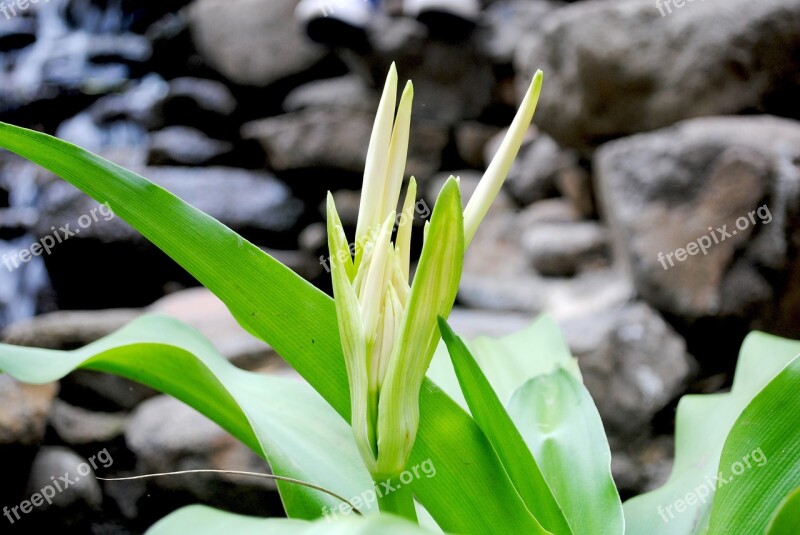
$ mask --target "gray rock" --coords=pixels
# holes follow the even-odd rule
[[[31,515],[37,521],[42,521],[43,517],[58,516],[66,525],[74,525],[86,520],[89,515],[97,514],[103,503],[102,491],[89,461],[66,448],[60,447],[46,446],[41,448],[33,463],[28,484],[28,494],[33,501],[35,494],[39,494],[39,506],[34,505]],[[44,498],[43,493],[46,486],[55,491],[50,504]],[[96,466],[101,469],[103,465],[94,459]],[[61,478],[66,477],[70,482],[69,486]],[[59,484],[57,488],[54,481]]]
[[[325,109],[309,108],[302,110],[245,124],[242,130],[243,138],[258,140],[268,155],[270,167],[276,171],[304,170],[318,168],[335,169],[362,174],[374,118],[374,112],[340,109]],[[449,139],[448,131],[441,123],[419,119],[412,122],[406,174],[425,178],[438,170],[441,160],[441,153]]]
[[[577,156],[571,151],[564,150],[550,137],[542,133],[538,133],[531,142],[524,145],[509,174],[506,181],[506,187],[514,199],[522,205],[527,205],[533,202],[557,195],[557,186],[562,175],[574,170],[577,166]]]
[[[242,368],[251,370],[259,368],[278,358],[276,353],[264,342],[257,339],[247,332],[238,324],[222,301],[207,289],[200,287],[174,293],[159,300],[146,309],[147,312],[165,314],[176,318],[200,331],[215,347],[219,352],[234,364]]]
[[[214,423],[188,406],[170,397],[160,396],[143,404],[132,414],[126,433],[127,444],[137,457],[137,472],[142,474],[201,469],[236,470],[269,473],[266,462]],[[147,482],[149,487],[173,492],[182,491],[197,500],[220,507],[235,507],[237,511],[246,508],[258,511],[258,504],[270,500],[270,494],[276,489],[274,481],[230,475],[206,474],[186,474],[178,476],[152,479]]]
[[[262,87],[308,69],[323,57],[324,49],[313,45],[296,23],[293,16],[296,0],[274,0],[266,4],[258,0],[199,0],[191,5],[189,11],[190,29],[195,46],[210,65],[229,79],[238,84]]]
[[[175,105],[175,101],[182,100],[190,101],[198,110],[210,112],[222,117],[230,115],[236,110],[237,104],[233,95],[226,85],[215,80],[186,77],[182,77],[169,80],[169,89],[165,103],[165,113],[171,112],[168,108]]]
[[[29,385],[17,382],[8,375],[2,374],[0,378],[0,445],[21,445],[28,446],[37,445],[44,436],[48,413],[58,389],[56,382],[44,385]]]
[[[483,168],[484,164],[484,156],[487,146],[491,139],[498,135],[500,128],[475,121],[465,121],[455,126],[455,141],[458,154],[465,163],[474,168]]]
[[[586,221],[572,224],[544,224],[527,229],[521,239],[522,246],[534,269],[544,276],[568,277],[588,268],[601,267],[608,264],[608,231],[596,222]]]
[[[556,8],[561,7],[562,3],[545,0],[500,0],[491,3],[482,13],[482,24],[486,30],[479,35],[483,51],[497,64],[508,64],[512,63],[516,49],[527,34],[538,31],[545,16]]]
[[[50,415],[49,422],[61,440],[71,446],[83,446],[89,444],[102,444],[123,436],[126,423],[127,415],[123,413],[107,413],[90,411],[79,407],[75,407],[63,401],[57,399],[54,403]]]
[[[666,126],[683,119],[701,116],[732,114],[761,108],[770,113],[793,115],[797,107],[790,95],[798,91],[797,71],[800,46],[800,5],[794,0],[731,0],[723,2],[693,2],[667,12],[668,2],[663,2],[664,17],[652,0],[627,0],[618,2],[577,2],[547,14],[537,29],[528,33],[518,48],[515,61],[520,89],[527,85],[535,70],[541,68],[547,74],[535,120],[539,126],[562,144],[573,147],[595,146],[609,139]]]
[[[12,324],[2,332],[2,342],[8,344],[60,350],[69,350],[85,346],[119,329],[139,316],[142,311],[135,309],[111,309],[100,311],[56,311]]]
[[[233,145],[228,142],[210,138],[202,132],[193,128],[182,126],[170,126],[151,134],[148,163],[152,165],[184,165],[195,166],[212,164],[222,156],[229,154],[233,149]]]
[[[293,228],[303,210],[302,203],[291,196],[287,187],[268,173],[221,167],[198,168],[170,167],[147,167],[136,171],[145,177],[237,231],[283,232]],[[72,230],[81,230],[80,234],[69,239],[80,239],[91,238],[105,243],[118,242],[141,242],[145,239],[119,218],[105,208],[104,212],[95,212],[97,220],[85,228],[81,227],[80,218],[89,214],[98,207],[98,203],[79,192],[73,186],[61,181],[54,181],[45,186],[42,191],[40,219],[35,229],[37,235],[44,236],[52,233],[51,226],[69,223]]]
[[[738,118],[703,118],[686,121],[670,128],[608,143],[597,152],[594,165],[596,185],[604,214],[610,226],[617,255],[632,274],[638,292],[656,308],[689,321],[704,317],[758,319],[763,327],[796,334],[794,297],[798,291],[796,279],[788,275],[795,272],[798,213],[800,197],[800,123],[769,117],[746,117]],[[785,278],[785,285],[775,282]]]
[[[572,203],[562,198],[552,198],[535,202],[524,209],[519,213],[519,224],[521,228],[525,229],[544,224],[554,224],[575,223],[580,220],[580,215]]]
[[[465,255],[465,261],[459,292],[459,301],[468,306],[485,309],[539,313],[547,311],[561,318],[603,310],[627,301],[633,293],[632,285],[627,275],[618,269],[601,269],[584,273],[572,279],[552,279],[544,278],[533,270],[521,244],[521,237],[525,230],[525,219],[512,209],[497,205],[481,225]]]
[[[298,87],[288,93],[282,106],[287,113],[313,107],[343,109],[352,109],[374,113],[378,106],[378,97],[375,91],[367,87],[362,78],[352,74],[339,77],[312,81]]]
[[[601,314],[593,314],[576,317],[561,323],[566,338],[574,355],[578,358],[586,386],[592,395],[609,433],[621,437],[633,437],[647,435],[652,418],[682,393],[695,369],[694,359],[687,353],[685,341],[652,309],[644,303],[639,302],[616,308],[609,308]]]

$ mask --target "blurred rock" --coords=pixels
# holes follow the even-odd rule
[[[550,224],[577,223],[580,219],[580,215],[572,203],[562,198],[553,198],[535,202],[528,206],[519,213],[519,224],[522,229],[527,229],[535,227],[539,225]]]
[[[608,264],[608,231],[596,222],[587,221],[578,223],[564,224],[546,224],[536,226],[525,231],[521,239],[522,246],[533,268],[544,276],[569,277],[588,268],[602,267]]]
[[[674,438],[670,436],[659,436],[652,439],[640,440],[633,442],[628,440],[618,448],[612,447],[612,461],[611,468],[614,479],[623,500],[655,489],[666,483],[673,465],[674,453]]]
[[[543,0],[499,0],[491,3],[482,13],[484,31],[479,36],[483,51],[497,64],[510,64],[514,58],[514,54],[521,41],[528,35],[538,31],[545,16],[557,8],[561,7],[562,2]]]
[[[572,279],[552,279],[544,278],[533,270],[521,244],[521,238],[527,228],[523,226],[530,219],[501,204],[495,207],[481,225],[465,255],[464,268],[459,290],[459,302],[472,307],[484,309],[541,313],[546,311],[553,314],[558,318],[566,318],[602,310],[626,302],[633,294],[632,284],[626,274],[616,269],[601,269],[586,272]]]
[[[269,473],[268,465],[245,446],[207,418],[181,402],[166,396],[160,396],[141,405],[132,415],[126,433],[127,444],[137,457],[137,472],[142,474],[201,469],[234,470]],[[158,478],[147,481],[149,488],[170,492],[174,500],[175,492],[185,495],[190,499],[241,512],[265,511],[265,504],[274,503],[276,486],[273,481],[249,477],[214,474],[186,474],[178,476]]]
[[[695,368],[694,359],[687,353],[685,341],[646,303],[638,302],[620,307],[611,307],[599,314],[576,316],[561,323],[564,334],[573,353],[578,359],[585,383],[595,402],[608,432],[619,437],[646,436],[654,416],[683,393]]]
[[[484,164],[484,156],[486,148],[490,140],[500,132],[500,128],[475,121],[466,121],[457,125],[455,129],[455,140],[458,153],[464,162],[470,166],[476,168],[483,168]]]
[[[29,446],[39,444],[44,434],[48,413],[53,400],[58,390],[57,383],[52,383],[41,385],[29,385],[17,382],[8,375],[2,374],[0,378],[0,445],[24,445]]]
[[[324,49],[313,45],[296,23],[293,14],[297,0],[271,0],[267,5],[260,0],[198,0],[191,5],[189,12],[191,33],[197,48],[209,64],[229,79],[237,84],[262,87],[303,71],[318,62],[324,56]]]
[[[320,168],[341,170],[353,173],[363,173],[365,160],[374,119],[374,112],[339,109],[324,109],[310,108],[274,117],[260,120],[245,124],[241,133],[245,139],[257,139],[262,145],[268,156],[271,168],[277,172]],[[448,131],[440,124],[433,121],[417,120],[412,123],[406,174],[421,177],[431,176],[440,166],[441,154],[449,139]]]
[[[522,205],[526,205],[558,194],[557,186],[563,174],[573,171],[577,166],[577,158],[573,152],[560,148],[554,140],[545,134],[539,132],[532,141],[524,145],[507,178],[506,187],[516,201]]]
[[[2,342],[8,344],[60,350],[69,350],[83,347],[119,329],[139,316],[142,311],[135,309],[114,309],[99,311],[57,311],[12,324],[2,332]]]
[[[102,444],[120,437],[124,434],[127,416],[123,413],[107,413],[90,411],[79,407],[75,407],[63,401],[57,399],[54,403],[49,418],[49,422],[60,439],[70,446],[83,446],[89,444]]]
[[[209,113],[209,119],[218,119],[229,116],[236,110],[237,104],[233,95],[226,85],[215,80],[186,77],[180,77],[169,81],[169,90],[162,109],[167,124],[192,124],[183,121],[197,121],[197,114]]]
[[[333,109],[351,109],[374,113],[378,106],[378,95],[366,86],[362,78],[352,74],[339,77],[312,81],[305,84],[288,93],[283,103],[283,107],[286,112],[292,112],[315,107]]]
[[[153,165],[185,165],[192,166],[220,164],[224,162],[224,157],[229,155],[233,149],[233,145],[228,142],[210,138],[202,132],[193,128],[182,126],[171,126],[150,134],[150,142],[148,164]]]
[[[722,3],[696,2],[680,8],[666,2],[661,4],[662,13],[652,0],[631,0],[623,2],[577,2],[547,14],[536,31],[529,31],[518,47],[515,62],[519,74],[518,89],[526,87],[535,70],[541,68],[547,74],[535,120],[540,127],[565,146],[582,147],[597,145],[609,139],[666,126],[679,120],[699,116],[732,114],[755,110],[796,117],[800,111],[794,94],[798,91],[798,52],[800,48],[800,4],[794,0],[730,0]]]
[[[147,167],[137,172],[240,233],[246,231],[258,234],[284,232],[294,228],[303,209],[302,203],[292,197],[287,187],[267,173],[222,167],[195,168],[183,167]],[[70,223],[72,229],[81,231],[80,235],[69,239],[94,239],[105,243],[114,242],[141,242],[145,239],[119,218],[96,212],[97,220],[84,229],[79,223],[79,218],[98,208],[98,203],[84,195],[67,183],[56,180],[43,187],[40,219],[35,232],[42,236],[52,234],[51,225]],[[68,242],[57,246],[62,250]]]
[[[41,448],[32,465],[27,491],[29,496],[39,493],[47,486],[53,487],[53,479],[61,484],[62,492],[56,492],[51,505],[42,499],[42,505],[34,507],[30,516],[21,519],[27,523],[44,524],[55,518],[67,525],[76,527],[81,526],[93,515],[98,514],[103,502],[102,490],[87,459],[81,457],[71,450],[61,447],[46,446]],[[67,484],[59,477],[66,477],[71,483],[65,488]],[[88,475],[79,472],[86,472],[84,467],[88,467]],[[95,461],[98,466],[103,466]]]
[[[796,260],[800,238],[795,230],[800,216],[800,123],[769,117],[745,117],[737,118],[703,118],[683,122],[671,128],[615,141],[600,148],[595,159],[596,183],[602,199],[602,210],[610,225],[617,254],[631,273],[639,293],[658,309],[691,322],[704,317],[739,318],[749,322],[758,317],[763,328],[797,334],[796,322],[798,285]],[[705,252],[697,246],[703,240]]]
[[[264,342],[255,338],[241,327],[221,300],[205,288],[193,288],[166,296],[147,308],[147,312],[165,314],[176,318],[200,331],[215,347],[219,352],[234,364],[242,368],[251,370],[259,368],[277,358],[277,354]]]

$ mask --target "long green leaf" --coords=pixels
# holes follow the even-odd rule
[[[565,515],[573,532],[577,534],[601,533],[611,535],[624,533],[624,521],[621,501],[611,474],[611,455],[600,416],[587,389],[567,370],[560,368],[553,372],[531,379],[516,392],[509,403],[508,412],[527,443]]]
[[[348,421],[350,408],[348,386],[340,344],[333,301],[281,264],[225,226],[142,177],[75,146],[47,135],[0,123],[0,145],[52,171],[100,202],[108,202],[113,211],[181,265],[222,300],[246,329],[269,344],[312,385],[336,411]],[[420,426],[410,463],[417,464],[430,459],[437,468],[437,477],[419,479],[412,483],[414,493],[443,529],[463,533],[522,532],[531,528],[530,518],[512,484],[503,474],[502,468],[486,438],[473,420],[427,379],[420,396]],[[304,510],[294,513],[291,503],[286,503],[289,516],[302,516]],[[452,495],[460,496],[458,501],[448,499]]]
[[[724,443],[733,425],[746,406],[766,384],[800,352],[800,343],[754,331],[747,336],[741,348],[732,390],[728,394],[694,395],[684,396],[678,404],[675,435],[675,460],[669,480],[660,488],[627,501],[624,505],[627,529],[629,535],[668,535],[698,533],[707,527],[716,486],[707,484],[716,476]],[[710,489],[709,495],[691,504],[685,504],[686,496],[701,487]]]
[[[767,530],[766,535],[796,535],[798,527],[800,524],[800,487],[792,492],[783,500],[774,513]]]
[[[442,337],[448,348],[460,386],[473,416],[492,444],[509,476],[529,509],[543,527],[539,532],[543,533],[547,530],[555,534],[572,534],[562,511],[525,442],[494,391],[464,343],[450,328],[444,320],[440,318],[439,324]]]
[[[267,519],[243,516],[217,510],[204,506],[195,505],[183,508],[167,516],[148,530],[146,535],[175,535],[180,534],[203,535],[217,535],[221,533],[234,533],[238,535],[370,535],[379,534],[383,535],[425,535],[431,532],[398,517],[385,515],[356,518],[352,517],[332,519],[322,519],[315,522],[287,519]]]
[[[112,373],[143,383],[183,401],[209,417],[268,460],[274,473],[318,484],[348,498],[358,496],[365,490],[372,488],[371,479],[360,461],[349,427],[309,385],[300,381],[246,372],[235,367],[217,352],[197,331],[168,316],[148,315],[139,318],[119,331],[81,349],[67,352],[34,348],[0,345],[0,369],[19,380],[30,383],[44,383],[58,380],[75,369],[82,368]],[[326,494],[301,486],[278,482],[285,504],[297,517],[313,519],[322,515],[322,506],[335,507],[341,503]]]
[[[738,418],[725,442],[719,465],[720,480],[710,519],[709,534],[764,533],[769,523],[772,514],[787,494],[800,485],[800,376],[800,356],[796,358],[776,376],[752,401]],[[796,530],[800,530],[800,525],[795,525]]]

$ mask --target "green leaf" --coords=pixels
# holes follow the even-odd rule
[[[444,320],[440,318],[439,325],[443,339],[449,351],[461,389],[465,396],[471,413],[493,446],[511,480],[528,508],[541,525],[539,533],[572,534],[561,509],[528,447],[473,357],[461,339],[457,337]]]
[[[540,316],[528,327],[518,332],[502,338],[480,337],[466,341],[466,345],[502,403],[506,405],[514,393],[531,378],[546,374],[560,368],[566,369],[582,382],[576,358],[572,356],[557,324],[551,316],[545,314]],[[429,377],[452,398],[466,409],[467,405],[455,374],[446,346],[443,342],[437,350],[428,373]]]
[[[625,527],[621,502],[611,474],[611,454],[599,413],[587,389],[567,370],[559,368],[555,371],[531,379],[514,394],[508,406],[508,411],[514,423],[521,433],[555,495],[573,532],[577,534],[601,533],[606,534],[623,534]]]
[[[345,420],[350,421],[349,389],[341,349],[333,301],[287,268],[225,226],[142,177],[71,144],[40,133],[0,123],[0,145],[52,171],[100,202],[108,202],[111,209],[182,266],[225,303],[243,327],[272,346]],[[414,493],[443,529],[456,532],[524,532],[530,528],[529,516],[510,481],[502,476],[502,468],[491,447],[474,421],[427,379],[422,388],[420,400],[420,425],[410,464],[418,464],[429,459],[436,465],[437,477],[414,480],[412,484]],[[286,508],[290,516],[303,516],[303,508],[296,514],[289,502]],[[459,501],[449,500],[450,495],[459,495]]]
[[[716,476],[724,443],[732,427],[746,406],[766,384],[800,352],[800,343],[754,331],[747,336],[741,348],[732,390],[727,394],[695,395],[684,396],[678,404],[675,435],[675,461],[668,482],[660,488],[627,501],[624,505],[628,535],[667,535],[699,533],[707,526],[715,489],[711,487],[709,496],[691,505],[685,504],[686,495],[701,487],[707,488],[709,480]]]
[[[372,487],[371,479],[360,461],[349,427],[308,385],[300,381],[252,373],[238,369],[221,356],[200,333],[170,317],[148,314],[139,318],[122,329],[86,347],[73,351],[60,351],[0,345],[0,369],[19,380],[30,383],[44,383],[58,380],[75,369],[83,368],[116,374],[150,386],[183,401],[215,421],[238,439],[266,457],[274,473],[317,484],[346,497],[353,497]],[[335,507],[342,503],[323,493],[290,483],[278,482],[286,506],[297,517],[313,519],[322,515],[322,506]]]
[[[734,525],[737,533],[764,533],[772,514],[787,494],[800,485],[800,369],[800,356],[796,358],[776,376],[752,401],[738,418],[725,442],[719,465],[719,472],[726,479],[720,480],[712,510],[709,529],[710,534],[729,534]],[[800,524],[795,524],[795,534],[800,528]]]
[[[800,524],[800,487],[798,487],[783,500],[776,510],[767,530],[766,535],[796,535],[798,527]]]
[[[149,529],[146,535],[170,535],[181,534],[204,535],[217,535],[221,533],[234,533],[238,535],[367,535],[379,533],[383,535],[425,535],[431,532],[398,517],[387,515],[360,517],[346,517],[333,520],[323,519],[312,522],[297,520],[272,518],[268,519],[243,516],[217,510],[205,506],[193,505],[181,509],[167,516]]]

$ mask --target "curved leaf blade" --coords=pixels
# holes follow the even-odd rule
[[[183,508],[167,516],[149,529],[145,535],[173,535],[177,534],[208,535],[217,535],[221,533],[234,533],[241,535],[365,535],[379,533],[387,535],[423,535],[432,533],[398,517],[387,515],[343,518],[332,521],[327,518],[313,522],[289,519],[263,518],[249,517],[221,511],[204,506],[195,505]]]
[[[274,473],[314,483],[345,496],[356,496],[373,485],[356,451],[349,427],[308,385],[300,381],[252,373],[238,369],[221,356],[199,332],[171,317],[147,314],[101,340],[75,351],[60,351],[0,345],[0,370],[19,380],[30,383],[42,383],[58,380],[75,369],[82,368],[117,374],[147,385],[183,401],[210,418],[269,461]],[[341,505],[334,498],[305,487],[278,482],[286,510],[295,517],[313,519],[322,515],[322,506],[333,507]]]
[[[775,511],[765,535],[795,535],[800,522],[800,488],[797,488],[784,499]]]
[[[528,509],[541,524],[540,533],[568,534],[572,533],[561,509],[528,447],[483,373],[464,343],[452,330],[444,320],[439,318],[439,325],[443,340],[447,345],[460,386],[473,416],[492,444],[511,480],[523,499]]]
[[[273,347],[345,420],[350,421],[349,390],[339,338],[333,301],[287,268],[227,227],[142,177],[71,144],[38,132],[0,123],[0,145],[50,170],[100,202],[108,202],[113,211],[171,257],[220,298],[244,328]],[[416,479],[412,484],[414,493],[443,529],[457,532],[505,530],[511,533],[530,529],[529,517],[509,479],[497,476],[503,471],[490,445],[474,421],[427,378],[420,394],[420,426],[410,463],[417,464],[429,459],[437,466],[437,477]],[[461,498],[454,502],[447,497],[455,493]]]
[[[707,527],[716,488],[711,488],[709,497],[678,512],[675,508],[678,500],[684,500],[689,493],[702,486],[708,486],[708,481],[716,476],[725,439],[742,411],[763,387],[800,352],[800,343],[759,332],[752,332],[746,338],[742,346],[731,393],[685,396],[679,401],[676,417],[675,442],[675,461],[668,482],[658,489],[628,500],[624,505],[628,534],[633,535],[673,535],[677,533],[698,533]],[[668,506],[673,506],[673,514],[669,513]]]
[[[556,497],[573,532],[577,534],[591,533],[622,534],[626,531],[621,501],[611,474],[611,454],[600,416],[587,389],[567,370],[559,368],[554,372],[531,379],[516,392],[509,403],[508,412],[526,442]]]
[[[800,357],[796,357],[751,402],[738,418],[725,442],[719,465],[719,473],[728,476],[725,483],[720,482],[712,509],[708,534],[731,533],[734,526],[737,533],[765,533],[771,516],[786,495],[800,485],[800,398],[797,394],[800,389]],[[795,530],[800,529],[800,525],[795,525]]]

